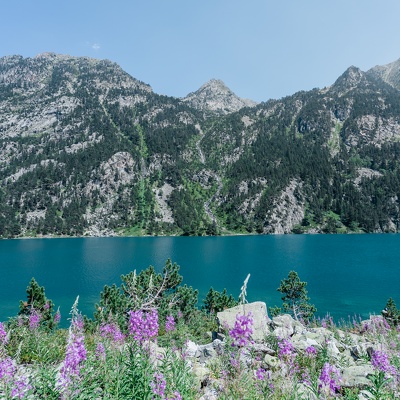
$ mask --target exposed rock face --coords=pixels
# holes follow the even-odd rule
[[[358,67],[351,66],[337,79],[332,88],[339,92],[340,96],[341,96],[355,88],[359,85],[364,78],[364,74]]]
[[[267,225],[264,229],[264,233],[285,234],[292,232],[294,226],[300,223],[304,217],[304,202],[301,195],[301,191],[302,183],[293,180],[280,195],[275,201],[273,206],[266,216]]]
[[[266,336],[269,332],[268,323],[270,319],[269,318],[267,313],[266,304],[262,302],[255,302],[237,306],[217,313],[217,316],[220,328],[225,332],[230,329],[234,327],[237,314],[242,315],[251,313],[253,318],[254,324],[253,322],[254,331],[252,337],[253,341],[260,341],[264,340]]]
[[[395,88],[400,90],[400,59],[386,65],[380,66],[376,66],[370,69],[367,73],[368,73],[383,80]]]
[[[187,95],[182,101],[189,103],[193,107],[202,111],[206,111],[209,110],[225,114],[231,113],[239,110],[244,107],[251,107],[256,105],[257,103],[251,100],[238,98],[221,80],[212,79],[202,86],[198,90]]]

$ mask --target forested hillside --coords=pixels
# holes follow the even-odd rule
[[[170,234],[197,235],[234,233],[371,232],[395,232],[399,231],[400,87],[395,63],[363,72],[352,66],[330,87],[296,94],[249,107],[241,107],[252,103],[239,99],[219,81],[214,81],[183,99],[157,95],[149,85],[132,78],[113,62],[45,53],[34,58],[14,56],[0,58],[0,237],[51,235],[113,235]]]

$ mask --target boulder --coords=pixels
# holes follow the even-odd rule
[[[285,339],[292,336],[296,333],[302,333],[306,328],[298,321],[297,321],[287,314],[283,314],[275,317],[272,319],[271,326],[273,330],[273,334],[277,337],[281,339]]]
[[[270,320],[268,316],[267,311],[266,304],[263,302],[255,302],[233,307],[217,313],[217,317],[219,329],[223,331],[232,329],[234,327],[237,314],[242,315],[252,313],[253,319],[253,329],[252,340],[258,342],[262,342],[269,333],[269,329],[268,324]]]
[[[185,345],[183,352],[187,357],[200,357],[201,353],[198,348],[198,345],[192,341],[188,340]]]
[[[217,355],[217,353],[212,343],[209,344],[204,345],[200,345],[199,344],[198,349],[200,353],[200,358],[199,360],[201,364],[205,364],[206,363],[212,358],[216,357]]]
[[[343,370],[341,386],[350,388],[355,387],[362,388],[371,384],[370,380],[366,377],[374,373],[373,367],[369,364],[361,365],[351,366]]]
[[[264,358],[264,363],[267,365],[268,369],[273,369],[277,368],[280,364],[280,362],[278,358],[274,356],[267,354],[266,354]]]

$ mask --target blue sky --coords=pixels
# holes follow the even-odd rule
[[[238,96],[259,101],[282,97],[299,91],[331,85],[351,64],[365,70],[377,65],[382,65],[400,59],[400,0],[211,0],[116,0],[112,1],[98,0],[3,0],[1,6],[2,20],[0,26],[0,56],[20,54],[28,58],[47,51],[78,56],[86,56],[114,61],[134,77],[150,84],[156,93],[179,97],[194,91],[211,78],[222,79]]]

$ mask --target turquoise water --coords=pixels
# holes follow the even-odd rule
[[[372,235],[287,235],[265,236],[105,238],[47,239],[7,240],[0,241],[0,321],[17,314],[19,301],[26,299],[25,289],[33,276],[46,290],[46,294],[61,310],[64,322],[75,299],[79,295],[79,310],[92,317],[95,304],[104,285],[120,284],[120,276],[134,269],[141,270],[152,264],[159,272],[168,258],[179,264],[185,283],[199,289],[199,304],[211,286],[220,291],[225,288],[237,298],[246,275],[251,274],[247,291],[249,301],[262,300],[269,306],[281,304],[280,293],[276,291],[281,279],[285,278],[290,270],[296,270],[302,280],[308,282],[307,290],[312,302],[318,309],[318,314],[322,316],[329,312],[336,319],[357,315],[366,318],[372,313],[379,313],[389,297],[393,297],[400,307],[400,235],[393,234]]]

